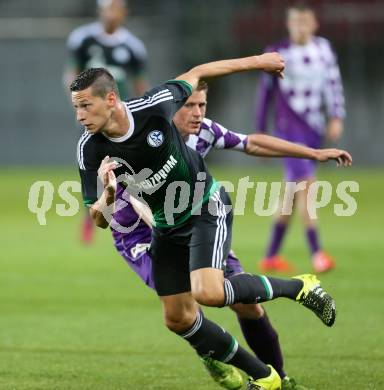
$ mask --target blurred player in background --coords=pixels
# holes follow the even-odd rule
[[[69,36],[67,43],[69,51],[69,57],[65,75],[66,86],[68,87],[75,77],[83,70],[94,67],[104,67],[113,75],[117,83],[121,97],[125,99],[135,96],[142,96],[149,86],[146,75],[147,53],[143,42],[134,35],[123,25],[128,14],[127,6],[124,0],[98,0],[97,5],[99,20],[95,22],[76,28]]]
[[[135,96],[141,96],[149,87],[146,75],[147,53],[144,44],[123,25],[128,15],[127,3],[123,0],[97,0],[97,7],[99,20],[95,22],[78,27],[70,34],[67,43],[69,55],[64,75],[64,82],[66,91],[75,77],[83,70],[94,67],[104,67],[113,75],[117,83],[121,97],[125,99]],[[84,243],[90,243],[93,237],[94,227],[88,212],[86,212],[82,225],[81,238]]]
[[[303,3],[287,8],[287,26],[290,38],[269,47],[265,51],[278,51],[286,60],[285,79],[279,79],[263,75],[259,90],[256,111],[256,129],[263,132],[267,131],[267,120],[269,107],[274,103],[274,126],[276,135],[287,140],[315,148],[319,148],[325,138],[331,141],[338,141],[343,131],[343,119],[345,115],[343,89],[336,57],[328,40],[314,35],[318,27],[314,11]],[[306,231],[306,236],[312,256],[312,264],[315,272],[324,272],[334,268],[334,260],[322,250],[315,220],[311,219],[308,214],[307,202],[314,201],[307,199],[309,185],[315,181],[315,173],[316,161],[284,158],[285,182],[306,182],[306,188],[295,193],[294,205],[298,210]],[[290,215],[284,215],[281,209],[273,225],[269,244],[265,257],[260,264],[262,272],[273,271],[291,272],[294,268],[289,262],[278,254],[290,220]]]

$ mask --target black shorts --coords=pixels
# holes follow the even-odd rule
[[[172,228],[165,229],[153,228],[150,252],[152,259],[152,270],[156,290],[159,296],[171,295],[191,291],[190,272],[202,268],[224,269],[231,245],[233,217],[230,198],[221,186],[211,197],[208,203],[201,207],[201,215],[194,215],[183,225]]]

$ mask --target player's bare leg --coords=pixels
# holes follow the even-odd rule
[[[268,377],[272,370],[256,357],[252,355],[240,346],[233,336],[232,336],[221,327],[207,319],[199,309],[191,293],[182,293],[171,296],[164,296],[160,297],[163,306],[165,321],[168,328],[189,342],[192,346],[203,359],[209,358],[238,367],[254,378],[261,378]],[[215,272],[209,276],[204,272],[205,281],[210,280],[219,283],[220,277],[222,281],[222,297],[221,306],[224,302],[223,281],[223,276]],[[214,294],[214,290],[206,290],[202,289],[200,292],[200,299],[204,297],[204,291],[209,291],[210,294]],[[219,302],[217,295],[215,299],[209,299],[204,301],[210,303]]]
[[[286,297],[301,303],[315,313],[326,325],[331,326],[335,319],[335,305],[333,300],[325,291],[321,289],[319,281],[312,275],[303,275],[287,280],[243,273],[238,274],[225,278],[221,270],[210,268],[204,268],[191,271],[191,284],[193,297],[201,304],[220,307],[237,303],[251,303],[262,302],[280,297]],[[213,354],[214,358],[234,365],[246,372],[253,378],[266,378],[269,382],[271,374],[275,379],[275,371],[264,365],[257,358],[256,360],[238,345],[224,358],[216,353],[217,349],[227,344],[232,350],[233,338],[226,332],[217,334],[218,326],[200,316],[190,329],[181,336],[188,339],[190,334],[196,335],[196,340],[187,340],[201,353],[196,347],[200,345],[205,351],[208,346],[207,341],[211,344],[209,351]],[[200,332],[194,330],[201,327]],[[199,343],[204,339],[204,345]],[[200,325],[204,321],[204,327]]]
[[[315,313],[323,322],[326,326],[332,326],[336,316],[335,305],[333,299],[320,287],[320,283],[314,275],[304,275],[298,276],[288,279],[284,279],[260,275],[255,275],[248,273],[243,273],[237,274],[224,278],[222,271],[214,268],[203,268],[192,271],[190,275],[191,279],[192,295],[197,302],[203,305],[221,307],[226,306],[230,306],[237,303],[259,303],[278,298],[284,297],[301,303]]]
[[[193,298],[191,292],[186,292],[188,293],[184,293],[173,295],[160,297],[163,309],[164,322],[168,329],[176,333],[181,333],[190,328],[194,322],[196,318],[197,314],[199,310],[199,306]]]
[[[173,295],[160,297],[162,303],[165,323],[169,330],[179,335],[191,343],[201,357],[202,361],[212,378],[223,387],[229,390],[236,390],[242,388],[243,384],[243,378],[239,371],[234,367],[217,360],[217,356],[211,356],[216,350],[210,349],[218,342],[222,341],[220,335],[222,331],[217,333],[217,340],[211,345],[204,346],[206,343],[203,338],[205,333],[203,328],[208,328],[208,332],[216,329],[215,326],[221,330],[219,327],[204,318],[199,306],[193,298],[191,292]],[[201,338],[199,346],[194,343]],[[202,338],[198,333],[202,333]]]
[[[291,214],[287,214],[283,212],[284,208],[283,199],[281,199],[279,205],[278,212],[275,217],[272,227],[270,239],[265,256],[261,261],[260,266],[261,271],[267,273],[276,271],[285,273],[292,274],[295,270],[294,266],[287,261],[283,256],[279,255],[279,252],[289,225],[291,217]],[[294,194],[291,195],[294,197]]]
[[[203,268],[196,270],[192,271],[190,276],[191,278],[191,285],[193,297],[201,304],[206,306],[219,307],[224,305],[225,296],[224,291],[224,275],[223,271],[219,269],[209,268]]]
[[[317,220],[311,219],[308,210],[308,208],[315,199],[311,199],[309,195],[309,187],[315,180],[314,176],[306,179],[307,184],[305,190],[301,191],[296,194],[296,203],[302,222],[305,227],[306,236],[311,253],[313,267],[316,273],[326,272],[334,268],[335,264],[331,257],[322,250],[320,245],[317,224]]]
[[[94,236],[95,232],[95,228],[93,220],[90,215],[89,212],[88,208],[86,208],[85,211],[82,222],[81,227],[81,233],[80,238],[83,244],[84,244],[88,245],[92,243]]]

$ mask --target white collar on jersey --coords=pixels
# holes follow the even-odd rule
[[[125,141],[131,137],[134,131],[135,126],[134,119],[130,110],[125,102],[123,102],[128,118],[130,126],[127,132],[127,133],[120,137],[109,137],[102,133],[107,139],[113,142],[120,143]]]

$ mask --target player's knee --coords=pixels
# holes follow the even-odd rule
[[[236,303],[238,304],[231,305],[230,308],[237,314],[239,318],[252,319],[257,319],[261,318],[264,314],[264,310],[260,304],[248,304]]]
[[[224,289],[213,286],[200,286],[195,289],[192,292],[194,298],[199,304],[207,306],[216,307],[220,307],[224,305]]]
[[[224,295],[224,278],[222,270],[209,268],[199,270],[191,272],[191,289],[193,297],[198,303],[202,305],[216,307],[220,307],[224,305],[225,298]]]
[[[164,321],[167,328],[171,331],[177,333],[181,333],[191,328],[196,318],[197,312],[195,311],[187,311],[179,311],[169,312],[164,314]]]
[[[283,214],[281,209],[281,211],[279,215],[278,214],[277,222],[281,224],[285,224],[285,225],[289,223],[290,219],[290,215],[287,214]]]

